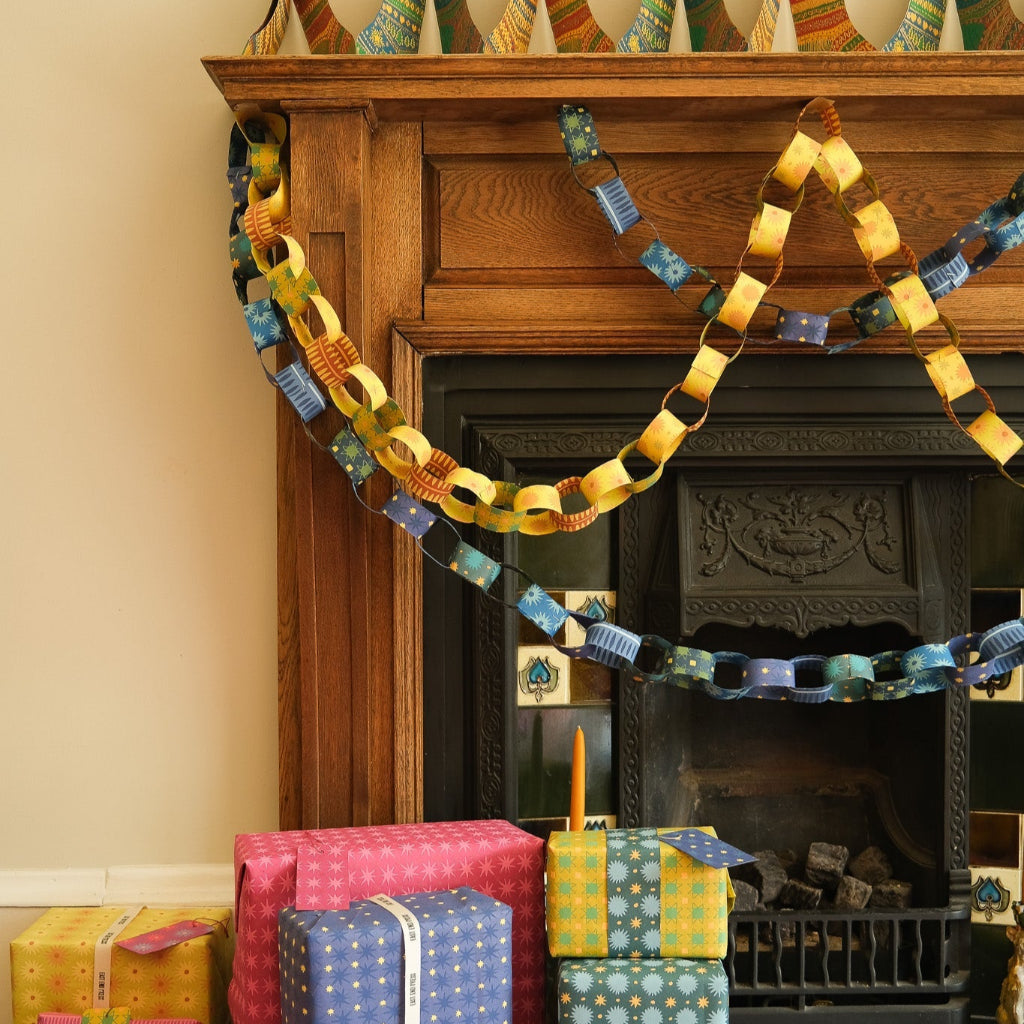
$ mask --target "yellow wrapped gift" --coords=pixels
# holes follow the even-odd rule
[[[226,998],[234,942],[230,908],[133,908],[104,906],[49,909],[10,945],[13,1024],[35,1024],[40,1013],[57,1012],[79,1015],[96,1006],[126,1007],[134,1018],[191,1018],[203,1024],[229,1024]],[[212,926],[212,930],[150,953],[133,952],[117,943],[186,922]]]
[[[676,957],[721,959],[727,952],[727,917],[735,898],[727,868],[710,866],[663,840],[662,836],[675,836],[678,830],[641,828],[552,833],[548,843],[546,909],[549,950],[554,957]],[[715,841],[714,829],[704,828],[692,831]]]

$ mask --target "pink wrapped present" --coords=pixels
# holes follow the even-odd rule
[[[512,907],[513,1024],[543,1024],[545,959],[544,842],[503,820],[408,824],[238,835],[235,840],[236,948],[228,1001],[233,1024],[281,1024],[277,937],[277,910],[293,905],[298,909],[345,909],[353,899],[469,886]]]

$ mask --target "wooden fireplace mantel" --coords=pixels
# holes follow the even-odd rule
[[[208,58],[203,63],[232,109],[254,104],[288,114],[293,225],[317,281],[369,365],[376,369],[413,423],[420,422],[420,363],[433,354],[493,353],[693,352],[700,334],[699,289],[679,303],[630,258],[618,254],[596,206],[572,181],[554,122],[555,107],[567,101],[587,104],[636,201],[668,242],[688,260],[715,268],[728,281],[745,242],[757,186],[788,139],[802,104],[819,95],[835,100],[847,139],[874,175],[906,241],[922,256],[1008,191],[1024,167],[1024,53],[677,55],[625,57],[604,55]],[[419,551],[389,521],[366,514],[330,456],[313,447],[284,402],[279,409],[280,827],[302,828],[412,820],[422,817],[422,619]],[[786,272],[769,297],[791,308],[831,310],[870,289],[859,252],[828,198],[809,189],[786,249]],[[962,328],[964,352],[1019,351],[1024,263],[1018,250],[940,307]],[[853,351],[905,352],[903,339],[887,332]],[[368,483],[379,504],[389,491],[376,477]]]

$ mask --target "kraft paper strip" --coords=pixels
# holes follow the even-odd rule
[[[384,894],[369,898],[369,902],[377,904],[394,916],[402,927],[404,952],[403,965],[404,1014],[402,1018],[403,1024],[419,1024],[420,1016],[421,931],[419,921],[411,910]]]
[[[141,904],[127,908],[96,940],[94,955],[93,988],[92,1002],[95,1007],[106,1008],[110,1006],[111,967],[113,946],[116,939],[144,908]]]

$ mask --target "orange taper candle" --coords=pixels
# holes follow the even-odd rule
[[[571,784],[569,823],[569,831],[580,831],[584,830],[585,806],[585,780],[586,776],[585,757],[585,740],[583,731],[581,727],[577,727],[574,740],[573,750]]]

